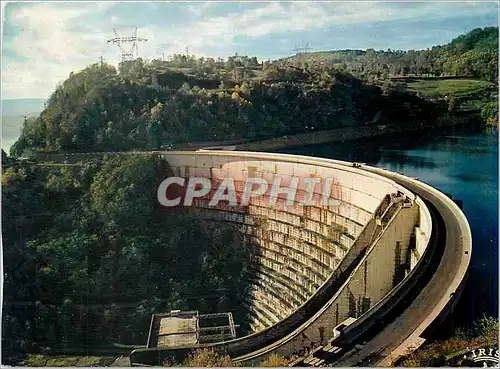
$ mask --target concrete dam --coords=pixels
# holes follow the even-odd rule
[[[317,366],[333,363],[344,365],[388,365],[401,355],[419,346],[423,341],[422,334],[433,322],[442,319],[453,309],[469,264],[471,249],[470,229],[464,215],[453,201],[438,191],[414,179],[361,164],[295,155],[231,151],[200,150],[154,152],[166,159],[172,171],[171,175],[185,179],[202,178],[209,180],[211,188],[204,196],[192,198],[192,205],[199,216],[208,221],[232,223],[241,235],[243,244],[252,246],[252,284],[241,302],[251,334],[214,343],[181,344],[168,347],[155,346],[149,342],[146,348],[134,350],[130,356],[132,365],[161,365],[165,359],[181,356],[196,348],[209,347],[244,365],[256,365],[273,353],[296,359],[296,366]],[[245,197],[245,183],[255,178],[285,187],[295,182],[297,199],[290,202],[286,189],[277,194],[264,191],[259,196]],[[221,201],[214,205],[210,201],[217,189],[228,177],[234,180],[233,192],[238,200],[246,199],[236,205]],[[334,330],[347,319],[352,323],[338,335]],[[310,202],[303,204],[296,200],[309,195]],[[165,188],[161,188],[158,196],[165,195]],[[316,185],[306,188],[312,181]]]

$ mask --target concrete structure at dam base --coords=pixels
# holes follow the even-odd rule
[[[242,236],[243,246],[251,250],[250,288],[240,297],[247,316],[244,325],[251,329],[248,335],[213,343],[180,344],[167,347],[152,347],[134,350],[130,356],[132,365],[160,365],[166,360],[179,359],[194,349],[206,347],[230,356],[234,361],[246,366],[258,365],[271,354],[299,358],[296,363],[301,366],[335,363],[358,365],[369,358],[369,364],[388,364],[423,341],[421,334],[435,319],[449,313],[456,299],[470,260],[471,246],[470,229],[464,215],[452,200],[430,186],[402,175],[371,167],[333,160],[293,155],[230,151],[184,151],[155,152],[167,161],[172,171],[166,175],[185,178],[198,177],[209,179],[213,187],[209,193],[193,200],[193,211],[207,221],[233,224]],[[270,184],[277,178],[281,178],[284,187],[295,179],[316,178],[321,186],[327,177],[333,179],[329,195],[336,205],[286,203],[286,189],[271,207],[268,193],[253,197],[246,206],[232,206],[225,201],[210,207],[210,197],[224,178],[234,178],[236,196],[242,196],[247,178],[263,178]],[[350,318],[350,324],[339,333],[338,326]],[[307,190],[299,185],[298,192]]]
[[[165,348],[181,346],[190,346],[206,343],[222,341],[236,338],[236,328],[231,312],[206,314],[201,314],[197,311],[187,311],[173,310],[169,313],[153,314],[152,315],[146,348],[159,347]]]

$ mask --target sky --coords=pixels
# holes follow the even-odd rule
[[[270,1],[252,2],[86,2],[82,1],[66,2],[2,2],[2,99],[35,98],[47,99],[59,83],[68,78],[69,74],[95,62],[102,56],[106,62],[117,65],[122,56],[118,46],[105,41],[114,37],[113,28],[122,36],[131,36],[136,28],[138,37],[147,38],[147,42],[139,43],[139,55],[145,59],[166,58],[171,54],[188,52],[198,56],[226,57],[234,54],[256,56],[261,60],[275,59],[292,55],[296,46],[303,47],[307,44],[309,51],[344,49],[423,49],[448,42],[458,35],[479,27],[498,26],[498,2],[479,1],[475,2],[403,2],[367,2],[274,2]]]

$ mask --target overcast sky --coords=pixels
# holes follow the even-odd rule
[[[138,27],[138,36],[147,38],[148,42],[139,44],[139,54],[147,60],[185,51],[187,46],[190,53],[200,56],[226,56],[235,54],[256,56],[260,59],[274,59],[292,54],[295,45],[302,46],[307,42],[313,51],[338,49],[420,49],[446,43],[458,35],[479,27],[498,26],[498,4],[494,2],[333,2],[326,3],[302,2],[291,3],[279,2],[154,2],[145,3],[127,2],[62,2],[8,3],[2,2],[3,27],[2,66],[2,98],[48,98],[59,82],[67,78],[69,74],[99,60],[102,55],[107,62],[116,65],[120,58],[120,51],[116,45],[107,44],[106,40],[113,37],[113,27],[121,37],[129,35]]]

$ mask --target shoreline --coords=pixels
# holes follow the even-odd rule
[[[222,150],[226,149],[240,151],[271,151],[289,148],[295,148],[347,141],[373,137],[378,137],[395,134],[425,131],[462,125],[469,123],[477,123],[480,119],[477,115],[466,112],[468,114],[446,114],[438,118],[434,121],[430,123],[410,125],[406,124],[402,126],[395,124],[381,124],[373,125],[344,127],[308,133],[303,133],[275,138],[232,145],[216,144],[207,149]]]
[[[280,137],[255,140],[236,139],[232,140],[197,142],[174,144],[171,149],[150,149],[145,151],[179,151],[216,150],[239,151],[274,152],[279,150],[300,148],[310,146],[318,146],[338,142],[353,141],[361,139],[389,136],[396,136],[400,134],[407,134],[413,132],[426,132],[469,124],[474,125],[487,125],[475,112],[465,111],[453,114],[447,113],[442,115],[432,122],[416,122],[412,125],[408,123],[369,124],[339,127],[327,130],[286,135]],[[87,155],[105,152],[51,152],[32,150],[31,155],[38,159],[47,160],[53,154]],[[136,150],[122,151],[129,154]]]

